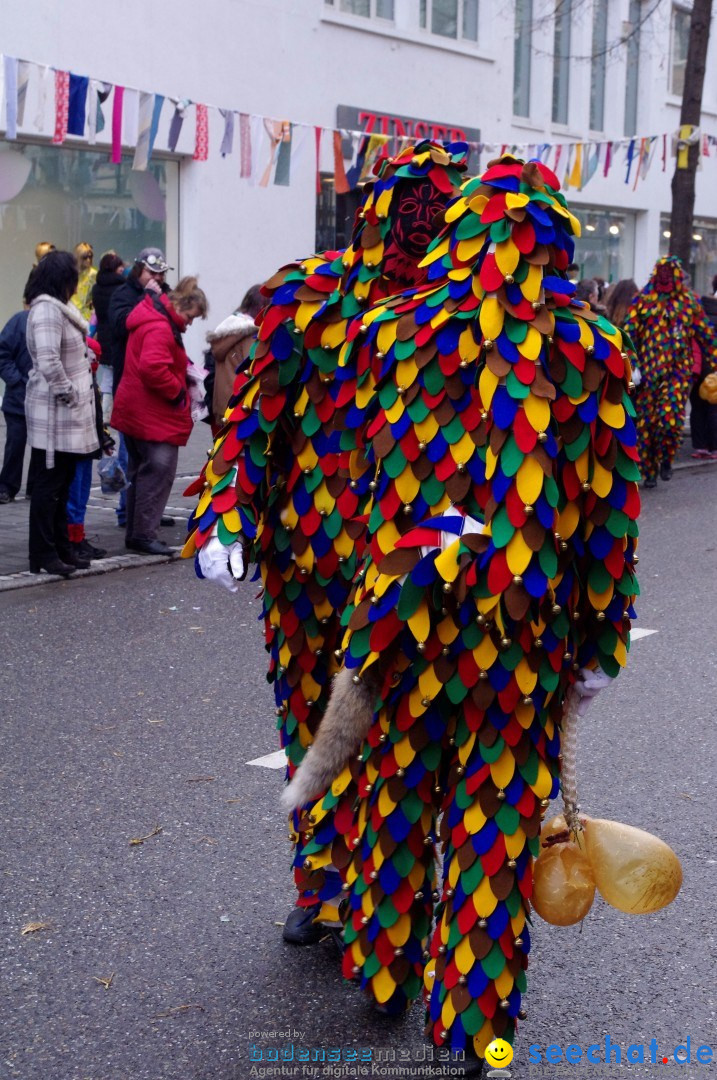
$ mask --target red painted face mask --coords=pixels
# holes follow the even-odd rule
[[[445,205],[446,197],[433,184],[430,180],[426,179],[420,182],[406,186],[399,196],[395,215],[393,215],[392,242],[406,257],[420,261],[423,257],[434,235],[433,220]]]
[[[386,276],[407,287],[418,284],[425,276],[425,272],[418,268],[418,264],[424,257],[429,245],[436,233],[434,222],[436,216],[445,206],[448,197],[439,191],[430,180],[425,179],[403,186],[391,215],[392,225],[390,239],[386,247],[384,258],[384,272]]]
[[[676,288],[676,284],[673,265],[667,263],[657,265],[655,276],[655,286],[657,291],[665,293],[671,292]]]

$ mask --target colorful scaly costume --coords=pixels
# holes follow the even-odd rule
[[[447,228],[428,253],[431,287],[377,304],[351,327],[340,365],[355,374],[354,397],[368,418],[366,456],[375,468],[366,557],[345,615],[345,666],[352,674],[356,701],[373,698],[373,719],[358,752],[311,814],[314,833],[303,854],[319,866],[328,856],[319,843],[323,818],[355,783],[361,796],[346,840],[354,855],[347,869],[344,975],[360,984],[384,1012],[400,1013],[424,990],[430,1034],[437,1045],[482,1054],[495,1036],[513,1040],[526,983],[532,867],[545,808],[559,790],[560,727],[565,690],[587,669],[598,667],[614,678],[626,661],[632,608],[639,491],[634,411],[628,395],[631,371],[621,332],[571,296],[575,287],[564,277],[580,227],[567,208],[556,177],[540,163],[524,164],[509,155],[492,164],[482,178],[469,181],[445,213]],[[434,906],[436,829],[439,815],[444,881]],[[296,783],[329,741],[320,735]],[[345,727],[360,729],[341,701]]]
[[[360,445],[353,443],[354,479],[350,478],[349,453],[341,443],[341,429],[354,423],[357,410],[351,394],[333,386],[340,352],[350,320],[372,303],[426,279],[417,269],[435,232],[433,218],[458,191],[467,150],[465,144],[439,144],[425,141],[379,163],[347,251],[324,253],[284,267],[264,285],[270,301],[259,319],[259,330],[246,372],[241,373],[210,459],[188,494],[202,494],[191,521],[184,555],[191,555],[215,534],[227,546],[243,537],[260,569],[263,587],[266,644],[270,655],[269,679],[274,685],[280,736],[291,776],[314,737],[327,703],[331,678],[340,667],[341,618],[363,550],[364,519],[370,476],[361,476]],[[294,871],[300,907],[317,908],[316,918],[336,919],[334,900],[342,886],[338,873],[326,865],[311,871],[301,850],[307,838],[296,831],[301,815],[293,815]],[[342,832],[351,818],[350,796],[324,823],[320,836],[337,867],[349,861]]]
[[[624,328],[633,343],[642,379],[636,401],[638,439],[641,466],[646,487],[655,487],[658,473],[665,480],[670,480],[672,463],[681,444],[686,408],[693,377],[693,342],[699,345],[708,367],[717,363],[717,332],[707,318],[701,305],[690,289],[680,260],[672,255],[658,260],[648,282],[628,312]]]

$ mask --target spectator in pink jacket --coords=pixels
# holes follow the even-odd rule
[[[157,538],[157,531],[176,473],[179,447],[187,443],[192,427],[187,380],[188,359],[182,343],[182,335],[196,317],[205,318],[208,310],[207,298],[194,277],[184,277],[167,296],[158,291],[145,297],[127,317],[128,340],[123,374],[115,395],[111,424],[125,435],[129,458],[126,530],[126,548],[147,554],[168,554],[171,549]]]

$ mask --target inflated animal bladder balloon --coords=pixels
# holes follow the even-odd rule
[[[532,902],[537,913],[548,923],[561,926],[569,926],[581,921],[587,914],[593,902],[596,887],[593,872],[584,850],[573,840],[554,843],[542,849],[533,867],[534,879]],[[546,835],[552,835],[565,829],[564,818],[554,818],[548,825],[548,829],[556,823],[561,824],[563,829],[556,827]],[[540,834],[544,840],[546,833]]]
[[[593,872],[597,889],[608,904],[626,913],[639,914],[657,911],[673,901],[682,885],[682,870],[679,860],[671,848],[658,837],[632,826],[609,820],[587,818],[584,822],[584,849]]]

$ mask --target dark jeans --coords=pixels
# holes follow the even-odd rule
[[[699,379],[693,386],[690,392],[690,401],[691,405],[690,420],[691,437],[693,448],[711,451],[717,451],[717,405],[711,404],[699,396],[699,388],[703,379]]]
[[[31,452],[31,467],[34,476],[29,519],[29,552],[31,562],[56,557],[61,557],[69,551],[66,506],[68,494],[78,462],[84,459],[85,455],[55,451],[55,467],[49,470],[46,465],[46,450],[33,448]]]
[[[22,474],[27,434],[26,421],[24,415],[5,413],[6,431],[6,438],[3,464],[0,473],[0,490],[5,490],[12,496],[16,495],[22,486]],[[32,491],[33,467],[31,457],[31,464],[28,471],[27,484],[28,494]]]
[[[118,443],[117,456],[118,462],[124,471],[126,477],[128,474],[128,454],[126,446],[125,437],[122,433],[118,433]],[[123,489],[119,494],[119,498],[116,511],[117,517],[117,524],[120,526],[126,526],[126,513],[127,489]]]
[[[125,439],[128,455],[128,479],[131,486],[127,491],[126,514],[126,540],[156,540],[162,515],[168,499],[176,473],[178,458],[178,447],[168,443],[137,439],[125,434]]]

